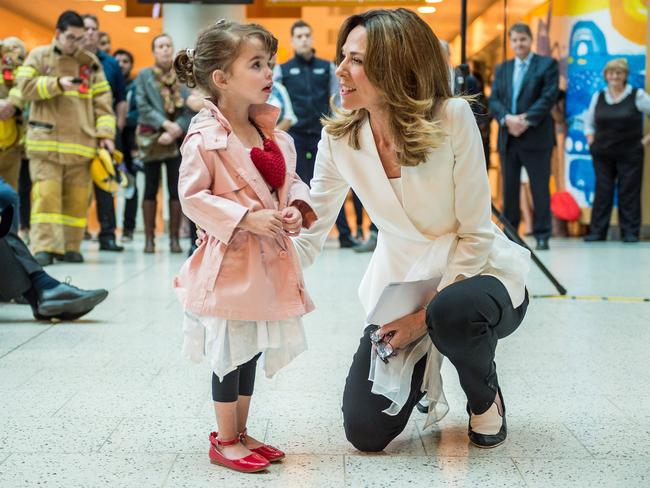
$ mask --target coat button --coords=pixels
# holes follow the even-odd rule
[[[279,256],[283,258],[286,258],[288,255],[287,251],[282,250],[282,251],[279,252]]]

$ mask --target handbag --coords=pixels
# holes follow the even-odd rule
[[[138,146],[138,159],[145,163],[149,162],[160,161],[173,158],[179,156],[179,150],[175,141],[168,145],[163,145],[157,142],[163,131],[146,124],[138,124],[136,128],[136,142]]]

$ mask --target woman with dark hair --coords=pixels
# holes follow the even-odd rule
[[[494,361],[497,342],[514,331],[522,321],[528,304],[525,282],[529,266],[529,252],[508,240],[491,220],[491,200],[480,133],[468,101],[451,95],[448,69],[439,42],[429,26],[411,10],[374,10],[348,18],[340,30],[337,45],[337,60],[343,110],[325,121],[311,184],[311,202],[319,220],[293,241],[305,266],[311,264],[321,250],[350,187],[355,191],[379,231],[374,253],[358,292],[366,313],[374,309],[384,288],[392,282],[440,279],[424,306],[378,329],[367,323],[347,378],[343,398],[344,427],[348,440],[361,451],[381,451],[405,428],[413,408],[426,395],[429,406],[429,424],[443,418],[448,408],[442,389],[440,366],[444,355],[454,365],[467,398],[470,441],[480,447],[493,447],[503,442],[507,434],[504,403]],[[397,355],[377,354],[392,346]]]
[[[179,233],[182,216],[182,212],[178,194],[178,183],[181,158],[178,147],[189,125],[192,113],[185,104],[190,90],[180,83],[172,67],[174,51],[172,40],[167,34],[160,34],[152,40],[152,50],[155,60],[155,66],[141,70],[136,80],[136,101],[138,113],[138,125],[136,131],[136,138],[140,153],[139,157],[144,162],[145,184],[145,193],[142,207],[145,226],[145,253],[155,253],[155,242],[156,198],[160,182],[162,165],[165,165],[169,198],[169,220],[170,250],[174,253],[182,252],[179,241]]]

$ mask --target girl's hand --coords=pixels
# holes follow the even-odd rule
[[[261,236],[273,238],[277,236],[282,235],[283,229],[282,213],[278,211],[267,209],[247,213],[240,223],[238,227],[245,230]]]
[[[207,239],[207,233],[201,228],[197,225],[196,228],[197,238],[195,242],[195,243],[197,247],[201,245],[203,241]]]
[[[420,338],[427,333],[427,328],[425,320],[426,314],[425,308],[382,326],[379,333],[382,337],[391,332],[395,333],[390,340],[391,345],[395,350],[402,349]]]
[[[297,236],[300,232],[302,225],[302,215],[298,209],[294,206],[290,206],[285,208],[282,212],[283,227],[288,235]]]

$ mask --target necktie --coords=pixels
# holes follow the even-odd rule
[[[516,114],[517,103],[516,102],[519,94],[521,90],[521,87],[526,69],[526,62],[520,62],[518,68],[515,62],[515,72],[513,78],[513,89],[512,100],[511,113]]]

